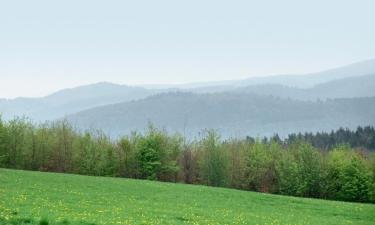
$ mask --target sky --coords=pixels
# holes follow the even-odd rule
[[[213,0],[166,1],[162,0],[115,1],[77,0],[52,1],[28,0],[0,1],[0,98],[28,97],[43,96],[60,89],[104,81],[131,85],[154,84],[171,84],[238,79],[279,74],[299,74],[320,71],[367,59],[375,58],[375,0],[316,0],[312,1],[298,0],[227,1]]]

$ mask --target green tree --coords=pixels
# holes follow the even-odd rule
[[[200,165],[202,177],[204,181],[207,185],[216,186],[226,186],[228,182],[228,167],[229,163],[228,158],[225,151],[222,149],[220,144],[219,139],[220,138],[216,132],[212,130],[208,130],[205,138],[202,140],[201,145],[203,155],[201,159]]]
[[[303,142],[297,144],[292,151],[293,151],[295,159],[298,163],[299,167],[299,173],[301,177],[297,194],[300,196],[311,197],[319,197],[322,192],[322,184],[324,184],[323,169],[323,159],[319,153],[318,150],[313,147],[310,143]]]
[[[178,156],[180,152],[181,144],[182,139],[178,136],[174,136],[170,137],[165,131],[161,131],[150,125],[146,134],[146,135],[140,137],[137,144],[137,156],[141,177],[146,179],[155,180],[172,180],[172,181],[176,179],[179,168],[177,164]]]
[[[8,149],[7,157],[5,160],[9,166],[9,167],[13,168],[22,169],[24,168],[25,157],[24,157],[27,149],[26,142],[27,141],[26,137],[26,133],[27,129],[32,125],[28,122],[27,122],[25,118],[16,118],[14,119],[9,121],[7,126],[9,142]]]
[[[74,130],[72,126],[65,120],[53,123],[53,127],[55,134],[55,139],[54,137],[55,142],[53,147],[54,151],[53,152],[54,170],[60,172],[65,172],[72,171],[73,151],[73,147],[74,141],[76,135]]]
[[[324,178],[324,168],[323,170],[324,163],[321,154],[310,144],[306,142],[300,141],[291,145],[287,151],[283,151],[282,157],[278,160],[277,165],[278,181],[279,193],[283,194],[310,197],[319,197],[323,194]]]
[[[97,139],[92,134],[88,132],[84,132],[86,133],[82,136],[75,142],[74,147],[75,151],[74,152],[74,160],[75,170],[77,170],[79,174],[92,175],[99,175],[100,173],[98,167],[100,159],[100,155],[97,143],[96,144]]]
[[[301,178],[299,172],[299,167],[298,163],[293,155],[287,150],[283,152],[282,151],[281,156],[276,165],[277,170],[278,182],[278,188],[277,192],[280,194],[287,195],[296,195],[299,191],[299,185],[301,182]]]
[[[246,169],[248,189],[263,192],[269,192],[273,193],[276,189],[276,160],[280,151],[281,147],[278,143],[272,142],[269,144],[258,140],[250,146]]]
[[[139,176],[138,173],[138,167],[136,151],[136,147],[135,147],[138,139],[138,135],[134,133],[131,137],[122,137],[117,143],[117,153],[119,162],[118,173],[121,176],[131,178],[136,178]]]
[[[9,157],[9,150],[8,152],[9,146],[9,138],[6,125],[4,123],[0,114],[0,166],[4,167],[8,167],[10,158]]]
[[[145,179],[156,180],[157,174],[160,170],[161,166],[160,156],[160,152],[162,145],[163,140],[161,135],[152,127],[146,137],[141,137],[137,146],[138,152],[137,158],[139,162],[140,168],[141,177]]]
[[[48,123],[46,123],[37,127],[35,132],[34,133],[35,150],[35,164],[37,164],[34,169],[45,171],[48,170],[54,166],[50,167],[50,162],[52,155],[52,144],[54,136],[53,131]]]
[[[328,161],[329,165],[328,178],[329,184],[328,188],[329,196],[335,199],[340,200],[350,201],[367,202],[372,200],[373,190],[373,176],[368,164],[362,156],[357,152],[352,151],[347,145],[340,145],[330,152]]]
[[[371,168],[371,172],[373,176],[372,178],[373,182],[373,193],[372,191],[373,196],[372,201],[375,202],[375,152],[372,152],[370,155],[369,159],[369,163]]]
[[[238,189],[242,189],[246,188],[246,157],[248,154],[247,149],[248,151],[248,142],[237,140],[234,139],[229,141],[223,145],[223,147],[227,153],[227,154],[229,158],[229,164],[228,168],[229,180],[230,187],[236,188]]]
[[[194,151],[190,145],[185,145],[183,150],[179,156],[179,161],[178,159],[180,171],[180,178],[182,182],[190,184],[197,182],[199,173],[198,175],[197,156],[197,151]]]
[[[101,158],[99,162],[100,170],[100,174],[103,176],[115,176],[117,175],[116,171],[118,171],[119,163],[119,161],[115,153],[115,148],[108,137],[107,136],[103,134],[99,140],[100,140],[99,145],[99,149],[101,154]]]

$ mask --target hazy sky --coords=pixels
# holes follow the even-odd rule
[[[231,1],[207,0],[172,1],[152,0],[123,1],[66,0],[62,1],[13,0],[0,2],[0,98],[22,96],[38,96],[47,94],[57,89],[102,81],[107,81],[126,84],[173,83],[234,79],[265,75],[313,72],[375,57],[375,0],[369,0],[294,0]]]

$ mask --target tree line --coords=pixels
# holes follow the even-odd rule
[[[338,145],[343,144],[347,144],[353,148],[363,148],[371,151],[375,150],[375,129],[371,126],[367,126],[363,127],[359,126],[356,130],[353,130],[341,128],[335,131],[327,132],[307,133],[289,134],[285,140],[281,141],[278,135],[274,135],[271,139],[281,142],[285,144],[289,144],[299,140],[305,141],[311,143],[313,146],[322,150],[328,150],[333,148]]]
[[[62,121],[39,124],[34,124],[26,119],[19,118],[8,121],[0,120],[0,167],[19,169],[71,173],[87,175],[122,177],[214,186],[286,195],[361,202],[375,202],[375,153],[372,147],[375,136],[373,127],[360,127],[355,131],[340,129],[332,133],[302,134],[291,135],[283,141],[277,136],[261,139],[251,138],[222,140],[216,131],[210,130],[205,131],[203,136],[197,140],[189,141],[179,134],[170,134],[151,125],[144,133],[134,132],[130,135],[112,140],[101,131],[79,132],[66,121]],[[328,134],[329,142],[325,142]]]

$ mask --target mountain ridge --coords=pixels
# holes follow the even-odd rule
[[[143,131],[147,126],[149,122],[173,132],[187,133],[190,138],[196,135],[204,129],[216,129],[225,137],[246,135],[253,136],[268,136],[278,133],[283,136],[294,132],[315,131],[325,131],[342,127],[354,128],[360,125],[375,125],[375,97],[340,99],[312,102],[288,99],[283,99],[270,96],[261,96],[253,94],[231,93],[200,94],[181,92],[171,92],[156,95],[143,99],[131,102],[119,103],[87,110],[68,116],[67,120],[83,129],[101,129],[113,137],[128,134],[132,131]]]
[[[4,119],[10,119],[16,116],[25,116],[37,121],[53,120],[88,109],[106,105],[142,99],[157,94],[175,90],[198,93],[215,93],[232,91],[233,92],[253,92],[259,95],[277,95],[284,98],[290,98],[304,100],[314,100],[340,97],[341,98],[375,96],[375,94],[372,90],[373,85],[375,91],[375,60],[368,60],[363,62],[351,64],[347,66],[308,75],[290,75],[255,78],[233,81],[216,86],[204,83],[209,86],[191,87],[183,87],[179,88],[173,87],[162,89],[150,89],[145,87],[124,85],[107,82],[101,82],[89,85],[85,85],[73,88],[63,89],[42,98],[18,98],[9,100],[5,99],[0,99],[0,111]],[[293,83],[299,82],[303,80],[311,85],[315,83],[312,87],[293,87]],[[374,75],[361,75],[367,71]],[[316,82],[322,79],[328,81],[321,83]]]

